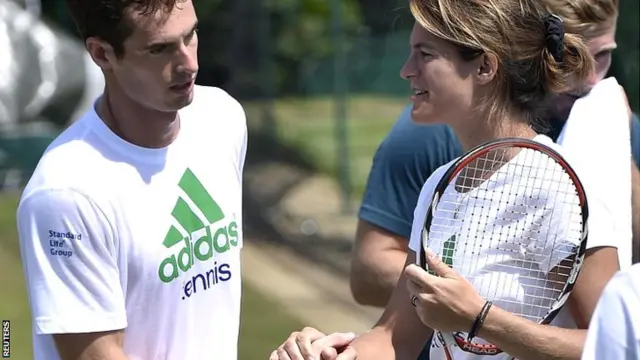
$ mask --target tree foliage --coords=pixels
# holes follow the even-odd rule
[[[396,76],[407,52],[408,33],[412,24],[405,0],[194,0],[200,21],[200,82],[225,87],[239,97],[245,98],[310,92],[319,93],[331,91],[334,66],[332,58],[336,50],[332,33],[333,5],[339,4],[342,17],[341,32],[347,59],[345,73],[351,90],[355,92],[377,91],[399,94],[406,88]],[[625,86],[632,105],[637,111],[640,107],[638,78],[639,74],[639,0],[622,0],[617,38],[619,48],[614,55],[614,64],[611,72]],[[71,31],[73,27],[64,7],[64,1],[43,1],[43,12]]]

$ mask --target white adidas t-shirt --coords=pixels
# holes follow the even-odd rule
[[[504,234],[509,233],[509,227],[516,227],[520,230],[519,239],[511,239],[513,249],[504,243],[508,239],[493,239],[481,244],[471,242],[473,249],[456,249],[455,252],[480,252],[485,254],[483,263],[470,263],[453,259],[452,267],[466,278],[471,280],[481,295],[492,294],[495,304],[508,311],[519,312],[537,317],[546,304],[539,304],[538,294],[528,295],[523,291],[522,282],[525,277],[529,278],[535,274],[543,275],[563,259],[550,256],[563,248],[569,249],[577,243],[577,237],[573,236],[574,241],[559,241],[547,249],[541,249],[532,244],[526,245],[527,232],[552,231],[549,235],[559,239],[571,239],[566,234],[579,229],[567,229],[568,219],[560,218],[552,214],[554,208],[561,206],[563,199],[557,204],[555,198],[549,199],[555,203],[531,204],[530,208],[537,206],[538,211],[527,213],[526,217],[533,217],[535,221],[521,217],[524,211],[513,208],[498,209],[496,214],[469,214],[464,216],[480,216],[481,218],[473,222],[477,226],[464,230],[472,234],[484,230],[501,233],[494,228],[504,227]],[[587,248],[606,246],[618,247],[619,240],[611,237],[611,228],[610,215],[599,199],[590,196],[591,180],[579,177],[585,188],[589,206],[589,235]],[[454,160],[436,170],[428,179],[422,189],[415,209],[409,248],[418,254],[422,249],[421,240],[425,217],[436,185]],[[445,229],[452,229],[451,224],[434,224],[432,225],[445,230],[430,233],[428,247],[440,254],[446,240],[455,235],[464,238],[469,234],[449,234]],[[458,199],[461,195],[450,186],[441,199],[441,211],[452,214],[457,213],[465,213],[465,209],[445,209],[448,203],[465,203]],[[521,196],[522,192],[511,188],[517,188],[521,182],[530,179],[518,177],[517,179],[493,179],[503,192]],[[575,328],[575,324],[569,314],[566,305],[551,324],[557,326],[567,328]],[[434,336],[429,357],[433,360],[447,359],[440,339]],[[524,259],[534,259],[536,271],[529,271],[525,274],[513,271],[515,263]],[[477,355],[455,346],[452,350],[453,359],[478,359],[488,355]],[[546,136],[538,135],[533,139],[553,148],[562,154],[562,149]],[[542,182],[528,187],[535,192],[545,191],[553,182]],[[545,159],[518,155],[512,161],[539,162]],[[577,163],[568,158],[567,159],[579,176],[582,162]],[[546,199],[544,195],[524,194],[530,200],[521,200],[526,203],[538,198]],[[512,358],[507,354],[504,353],[487,357],[498,360]],[[479,206],[485,195],[475,193],[474,203]],[[539,225],[520,229],[523,224],[534,224]],[[457,242],[457,247],[466,247],[465,243]],[[489,283],[501,285],[489,289]],[[444,221],[462,221],[455,219],[450,219]],[[474,342],[483,342],[477,337]]]
[[[178,137],[169,147],[158,149],[141,148],[125,141],[111,132],[92,109],[60,135],[47,149],[23,193],[17,213],[19,236],[33,319],[34,359],[54,360],[58,357],[51,334],[96,332],[125,329],[124,350],[131,360],[197,360],[206,358],[236,360],[241,296],[240,250],[242,246],[242,177],[247,138],[245,114],[240,104],[221,89],[196,86],[193,102],[180,111],[181,127]]]

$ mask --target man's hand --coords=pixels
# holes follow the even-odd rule
[[[351,333],[334,333],[327,336],[316,329],[309,327],[305,327],[302,331],[292,333],[286,341],[276,350],[271,353],[269,360],[353,360],[357,359],[357,355],[354,349],[348,345],[355,339],[355,334]]]
[[[411,297],[416,296],[415,306],[417,313],[423,323],[430,328],[446,332],[469,331],[485,303],[470,283],[443,262],[433,253],[428,251],[426,258],[429,269],[435,272],[436,276],[432,275],[418,266],[413,264],[406,266],[405,273],[407,279],[407,287]]]

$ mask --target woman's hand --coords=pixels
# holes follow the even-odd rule
[[[355,334],[351,333],[335,333],[326,335],[316,329],[309,327],[305,327],[302,331],[292,333],[286,341],[276,350],[271,353],[269,360],[354,360],[358,357],[354,349],[348,346],[355,338]]]
[[[408,278],[407,287],[410,294],[410,301],[415,306],[418,316],[425,325],[435,330],[446,332],[470,331],[476,318],[484,306],[485,302],[474,289],[470,282],[465,279],[444,263],[433,253],[428,250],[426,258],[429,270],[433,271],[437,276],[432,275],[415,264],[408,265],[405,269],[405,274]]]

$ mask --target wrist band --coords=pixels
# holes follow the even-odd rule
[[[476,335],[483,324],[486,317],[492,305],[492,301],[487,301],[480,312],[476,318],[474,323],[468,335],[467,340],[469,342],[471,342]]]

